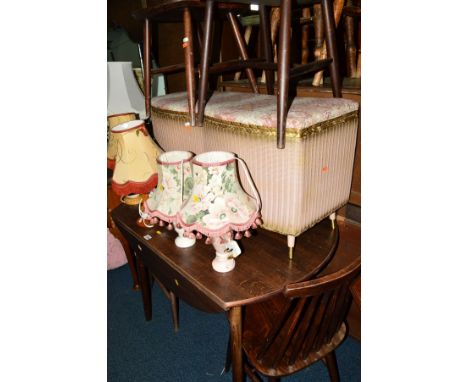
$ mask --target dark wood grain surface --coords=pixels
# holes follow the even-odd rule
[[[338,229],[333,230],[330,221],[326,219],[298,237],[293,259],[289,261],[286,236],[264,230],[258,229],[250,239],[244,238],[239,241],[243,253],[236,259],[236,266],[233,271],[226,273],[218,273],[212,269],[211,263],[215,255],[214,247],[198,240],[193,247],[184,249],[176,247],[174,241],[176,233],[165,228],[156,227],[151,229],[139,227],[136,223],[138,216],[138,208],[134,206],[121,205],[112,211],[112,218],[142,258],[149,270],[157,275],[162,282],[177,295],[190,304],[200,309],[213,312],[227,310],[235,306],[240,306],[264,300],[281,292],[286,284],[304,280],[313,276],[320,272],[333,256],[338,244],[339,233]],[[152,237],[148,240],[144,239],[145,234]]]

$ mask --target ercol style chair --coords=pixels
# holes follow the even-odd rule
[[[295,80],[306,74],[329,68],[331,77],[333,97],[341,97],[341,83],[338,64],[338,57],[335,32],[335,24],[332,0],[299,0],[293,4],[293,0],[259,0],[254,2],[259,4],[260,20],[265,61],[240,59],[231,66],[227,65],[216,70],[210,70],[210,64],[209,60],[213,31],[213,11],[215,0],[206,0],[204,28],[205,32],[203,43],[203,56],[201,60],[201,70],[199,92],[199,108],[197,118],[197,125],[202,125],[205,107],[208,100],[208,74],[212,72],[219,73],[223,71],[236,70],[243,68],[253,68],[266,70],[267,94],[273,94],[274,88],[274,80],[273,71],[277,70],[278,74],[277,117],[277,148],[285,148],[285,140],[286,118],[290,103],[288,98],[290,81]],[[295,67],[291,67],[291,38],[290,31],[292,24],[292,15],[295,8],[309,7],[315,3],[320,3],[322,7],[322,13],[325,30],[325,37],[328,58],[319,60]],[[280,7],[280,15],[278,64],[273,63],[270,35],[269,14],[268,10],[271,6]],[[238,3],[251,3],[251,0],[234,0]]]
[[[196,85],[195,74],[199,70],[195,67],[192,19],[200,22],[203,18],[203,11],[205,7],[205,2],[201,0],[153,0],[148,7],[137,10],[132,14],[135,19],[144,21],[144,58],[143,62],[144,70],[144,82],[145,104],[147,116],[151,117],[151,76],[158,74],[169,74],[185,70],[186,78],[187,97],[191,126],[195,126]],[[183,20],[184,28],[184,37],[180,44],[184,49],[184,64],[178,64],[151,70],[151,30],[152,22],[177,22]],[[248,11],[249,7],[244,4],[218,2],[217,6],[220,16],[227,16],[235,36],[239,51],[243,59],[248,60],[246,45],[241,33],[239,24],[233,13]],[[258,93],[258,88],[252,68],[245,68],[248,76],[253,92]],[[198,38],[200,42],[202,33],[198,27]]]
[[[343,342],[347,333],[347,327],[345,321],[352,298],[350,287],[360,272],[360,256],[348,265],[331,274],[307,281],[286,285],[282,295],[264,302],[246,307],[245,312],[242,343],[247,360],[251,367],[246,366],[246,372],[253,381],[260,381],[257,371],[268,377],[269,382],[279,382],[280,377],[289,375],[301,370],[320,360],[325,362],[332,381],[339,381],[339,374],[334,350]]]

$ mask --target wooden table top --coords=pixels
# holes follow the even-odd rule
[[[118,226],[129,233],[163,261],[173,270],[182,276],[200,293],[207,297],[217,306],[223,310],[227,310],[234,306],[239,306],[263,300],[281,292],[286,284],[307,279],[317,274],[332,258],[338,245],[339,233],[338,228],[332,229],[329,219],[324,220],[296,238],[293,260],[288,259],[287,236],[261,229],[253,230],[252,238],[244,238],[238,241],[243,253],[236,259],[236,267],[228,273],[219,273],[213,270],[211,263],[215,256],[215,251],[212,245],[206,245],[203,240],[197,241],[195,245],[189,248],[177,248],[174,242],[177,234],[164,227],[145,228],[139,227],[136,223],[138,216],[138,206],[130,206],[122,204],[112,211],[112,217]],[[145,234],[152,237],[148,240],[144,239]]]

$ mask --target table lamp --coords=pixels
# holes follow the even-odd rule
[[[235,266],[235,258],[242,252],[234,239],[241,239],[244,234],[247,238],[251,236],[250,227],[255,228],[262,223],[260,217],[261,202],[260,198],[247,169],[245,162],[232,153],[219,151],[199,154],[193,158],[192,163],[194,184],[191,196],[185,201],[177,215],[177,223],[185,230],[188,237],[201,239],[203,234],[207,236],[206,244],[213,244],[217,255],[212,262],[213,269],[218,272],[230,272]],[[247,194],[242,188],[238,180],[236,160],[242,164],[247,179],[255,195],[255,199]]]
[[[137,113],[140,119],[146,119],[146,113],[144,96],[138,84],[133,71],[131,62],[107,62],[107,116],[124,113]]]
[[[115,159],[112,181],[112,190],[118,195],[122,196],[121,201],[127,204],[138,204],[142,197],[138,194],[147,194],[157,185],[158,179],[156,160],[161,151],[149,135],[143,120],[133,120],[128,122],[114,126],[111,131],[114,136],[115,143],[108,152],[108,157],[114,157]]]
[[[191,194],[193,186],[193,182],[191,160],[194,154],[187,151],[172,151],[161,154],[157,159],[159,179],[158,187],[151,192],[148,198],[139,209],[141,221],[146,227],[150,228],[158,223],[162,227],[166,222],[169,230],[173,230],[176,219],[176,215],[182,204]],[[185,237],[183,228],[174,227],[178,234],[178,236],[175,241],[176,246],[183,248],[189,247],[195,244],[195,238]]]
[[[133,113],[123,113],[119,114],[111,115],[107,117],[108,138],[107,147],[107,168],[112,169],[115,167],[115,163],[116,147],[117,142],[114,135],[111,131],[113,127],[119,124],[133,120],[137,119],[136,114],[132,112]]]

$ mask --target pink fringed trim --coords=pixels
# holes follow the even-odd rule
[[[163,213],[157,210],[151,210],[148,205],[146,200],[143,204],[143,212],[147,213],[151,218],[155,218],[156,217],[168,223],[172,223],[176,222],[176,215],[170,216]]]
[[[248,230],[256,220],[256,219],[261,217],[257,211],[245,224],[233,224],[229,223],[217,230],[209,230],[202,226],[197,223],[191,224],[186,224],[182,221],[179,211],[176,216],[177,218],[177,223],[181,225],[184,230],[189,231],[195,231],[199,232],[208,237],[216,237],[221,236],[229,232],[234,231],[238,232]]]

